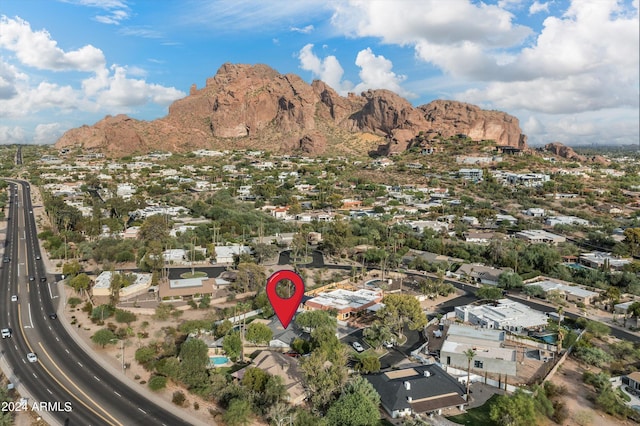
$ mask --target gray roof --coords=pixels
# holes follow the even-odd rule
[[[389,371],[385,373],[378,373],[364,376],[380,394],[382,404],[388,411],[403,410],[409,408],[415,409],[415,405],[423,400],[430,399],[435,403],[430,405],[430,411],[466,403],[461,398],[465,393],[465,388],[453,377],[448,374],[441,368],[436,365],[422,365],[406,369]],[[451,404],[452,398],[442,398],[442,402],[449,405],[436,406],[439,397],[448,397],[454,394],[458,395],[460,399],[455,399],[455,403]],[[408,390],[405,385],[406,381],[410,385]],[[429,377],[425,377],[425,371],[429,373]]]

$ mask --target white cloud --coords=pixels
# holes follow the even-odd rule
[[[11,127],[5,126],[0,125],[0,144],[4,144],[25,143],[26,139],[26,135],[24,129],[18,126]]]
[[[359,74],[361,82],[356,85],[347,80],[342,80],[344,71],[338,59],[332,55],[327,56],[322,59],[313,53],[313,44],[307,44],[299,52],[300,67],[305,70],[311,71],[314,77],[320,79],[344,96],[349,92],[359,93],[369,89],[387,89],[404,96],[410,97],[414,95],[402,88],[400,83],[405,80],[406,76],[398,75],[392,71],[393,66],[392,62],[381,55],[375,55],[369,47],[358,52],[355,63],[360,69]]]
[[[128,68],[115,65],[111,67],[112,74],[106,75],[103,71],[98,79],[91,79],[90,82],[84,85],[85,89],[96,95],[98,104],[104,107],[129,107],[141,105],[151,102],[161,105],[167,105],[179,98],[184,97],[185,93],[174,88],[148,83],[141,79],[135,79],[127,77]]]
[[[47,124],[40,124],[36,126],[35,131],[33,137],[33,144],[52,144],[62,135],[63,131],[60,123],[49,123]]]
[[[40,69],[51,70],[67,70],[90,71],[105,65],[105,59],[102,51],[91,45],[86,45],[76,50],[66,52],[57,46],[57,42],[51,39],[50,35],[46,30],[34,31],[30,27],[29,23],[19,18],[11,19],[3,15],[0,19],[0,47],[15,52],[16,56],[23,64]]]
[[[529,8],[529,15],[533,15],[538,13],[543,12],[549,13],[549,2],[544,3],[538,2],[540,1],[535,0],[531,5]]]
[[[327,56],[322,60],[312,52],[313,44],[307,44],[299,51],[298,58],[300,61],[300,67],[304,70],[309,71],[317,78],[323,81],[337,91],[342,93],[349,90],[351,86],[350,83],[342,81],[344,71],[337,58],[332,55]]]
[[[402,96],[409,97],[415,96],[408,92],[401,87],[400,83],[406,80],[406,76],[396,74],[392,71],[393,63],[381,55],[376,56],[369,47],[358,53],[355,63],[360,69],[359,76],[362,81],[352,90],[357,93],[369,89],[388,89]]]
[[[162,38],[163,36],[161,32],[157,30],[149,28],[141,27],[122,27],[118,32],[123,35],[128,36],[132,36],[153,39]]]
[[[77,50],[64,52],[46,30],[33,31],[28,23],[20,18],[12,19],[2,16],[0,20],[0,52],[4,49],[15,52],[16,65],[0,60],[0,117],[14,119],[47,110],[59,115],[74,111],[89,112],[107,112],[112,113],[129,112],[130,107],[151,103],[165,106],[186,94],[182,91],[145,81],[147,71],[139,67],[113,66],[107,69],[105,57],[100,50],[88,45]],[[37,74],[37,81],[32,81],[25,72],[19,68],[23,65],[44,70],[61,71],[78,71],[92,74],[74,84],[61,85],[47,80],[47,73]]]
[[[131,16],[131,11],[126,1],[122,0],[62,0],[63,2],[100,9],[106,11],[108,14],[96,15],[94,18],[95,21],[106,24],[118,25],[123,21],[129,19]]]
[[[338,29],[349,35],[357,37],[379,37],[386,43],[405,45],[413,45],[421,41],[447,46],[468,42],[491,48],[516,46],[532,33],[531,29],[514,23],[514,15],[498,6],[481,3],[477,4],[464,0],[458,0],[454,3],[437,0],[414,1],[410,0],[397,0],[392,2],[361,0],[351,0],[347,3],[336,6],[332,21]]]
[[[604,145],[637,144],[638,138],[637,111],[626,109],[611,109],[602,111],[589,111],[580,113],[556,115],[552,114],[533,114],[525,119],[522,126],[524,131],[528,136],[530,145],[542,145],[557,141],[565,144],[582,145]],[[518,111],[517,115],[525,118],[529,112],[523,111]]]
[[[212,28],[219,32],[240,32],[249,30],[256,31],[278,30],[295,27],[300,22],[308,22],[313,18],[327,13],[331,4],[324,0],[313,0],[297,1],[275,0],[262,1],[250,0],[236,0],[232,2],[225,0],[211,0],[204,2],[199,0],[183,1],[185,13],[180,19],[183,25],[200,25]]]
[[[18,88],[19,82],[27,79],[26,75],[18,71],[16,67],[0,59],[0,100],[4,100],[14,98],[18,93]]]
[[[292,27],[289,29],[293,32],[297,32],[305,34],[309,34],[310,33],[314,30],[314,26],[310,24],[306,26],[301,28],[297,27]]]

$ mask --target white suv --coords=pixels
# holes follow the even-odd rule
[[[3,328],[0,332],[3,339],[8,338],[10,338],[12,334],[12,332],[10,328]]]
[[[27,359],[30,363],[34,363],[38,361],[37,355],[34,353],[31,352],[27,354]]]

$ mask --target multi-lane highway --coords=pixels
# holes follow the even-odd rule
[[[27,406],[32,409],[34,401],[47,412],[46,418],[65,425],[181,425],[190,423],[150,401],[109,373],[88,354],[82,350],[69,335],[60,320],[49,318],[61,302],[51,276],[47,276],[40,254],[32,208],[29,184],[21,181],[10,181],[11,200],[9,211],[4,255],[8,261],[3,261],[0,271],[0,328],[12,328],[12,336],[4,339],[0,342],[5,364],[9,365],[8,377],[10,381],[26,389],[31,398]],[[26,355],[32,351],[38,358],[37,362],[29,362]],[[17,296],[17,300],[12,300],[12,296]]]

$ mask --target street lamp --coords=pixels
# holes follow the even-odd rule
[[[121,357],[121,365],[123,374],[126,374],[125,369],[126,369],[125,362],[125,351],[124,339],[117,339],[113,338],[115,339],[110,339],[110,342],[115,342],[113,343],[120,341],[121,343],[121,348],[122,352]]]

